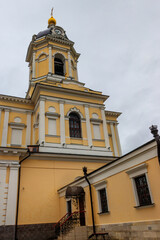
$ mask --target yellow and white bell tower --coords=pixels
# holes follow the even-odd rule
[[[74,48],[74,42],[68,39],[66,33],[62,27],[56,25],[56,21],[53,17],[53,12],[51,12],[51,16],[48,21],[48,29],[40,32],[36,35],[34,35],[28,49],[27,53],[26,60],[29,64],[30,74],[30,87],[35,85],[35,83],[40,82],[48,81],[53,84],[57,83],[61,83],[65,82],[66,83],[78,81],[77,66],[77,62],[80,55]],[[31,94],[32,90],[29,88],[30,90],[28,94]]]

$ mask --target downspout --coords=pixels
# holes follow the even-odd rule
[[[83,170],[84,176],[89,186],[90,197],[91,207],[92,217],[93,231],[94,236],[96,233],[95,225],[94,214],[93,207],[92,192],[91,185],[88,178],[87,177],[87,167],[83,167]]]
[[[28,154],[28,155],[19,162],[20,167],[19,165],[18,181],[18,186],[17,199],[17,203],[16,216],[15,231],[15,235],[14,239],[17,240],[18,240],[17,233],[18,219],[19,207],[19,203],[20,189],[20,183],[21,177],[20,179],[21,173],[21,163],[25,160],[30,157],[31,154],[29,149],[27,150]]]
[[[158,129],[157,125],[153,125],[148,129],[150,129],[152,134],[153,134],[153,136],[155,139],[157,143],[157,149],[158,157],[159,165],[160,163],[160,137],[158,133]]]

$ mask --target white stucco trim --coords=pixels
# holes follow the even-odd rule
[[[6,147],[7,146],[7,142],[8,128],[9,114],[10,110],[9,109],[5,109],[4,123],[3,126],[2,141],[1,146],[2,146]]]
[[[86,124],[87,133],[88,143],[89,147],[92,147],[92,136],[90,123],[89,110],[88,105],[85,105],[85,110]]]
[[[71,64],[71,60],[70,51],[68,51],[68,61],[69,73],[69,77],[72,77],[72,71]]]
[[[39,115],[39,142],[40,144],[44,144],[45,140],[45,99],[41,98],[40,99]]]
[[[114,128],[113,123],[110,123],[111,131],[112,136],[113,146],[115,156],[118,156],[118,152],[117,145],[116,141]]]
[[[103,128],[105,143],[105,145],[107,149],[110,149],[109,139],[107,127],[106,123],[105,112],[104,108],[101,108],[101,112],[103,123]]]
[[[122,151],[120,141],[118,130],[117,124],[118,125],[116,122],[115,127],[116,137],[118,146],[119,154],[119,156],[122,156]]]
[[[105,189],[106,194],[107,204],[108,212],[109,210],[108,200],[107,191],[107,181],[102,181],[100,182],[99,182],[95,184],[94,183],[95,190],[96,188],[97,195],[98,205],[99,213],[103,212],[102,211],[101,201],[100,194],[99,190],[104,189]]]
[[[111,164],[105,166],[105,167],[98,170],[88,177],[92,185],[93,184],[102,181],[114,175],[126,170],[126,171],[130,169],[128,168],[134,168],[135,165],[141,164],[144,162],[157,156],[157,146],[156,142],[153,142],[151,143],[130,153],[126,155],[117,161],[116,161]],[[70,182],[70,186],[82,186],[83,188],[87,186],[86,180],[85,179],[81,179],[81,180],[71,183]],[[66,186],[58,191],[60,197],[64,196],[65,194]]]
[[[27,112],[27,120],[26,135],[26,146],[29,145],[30,145],[31,133],[31,113],[29,112]]]
[[[2,109],[0,107],[0,126],[1,124],[1,115]]]
[[[60,129],[61,143],[63,146],[65,143],[65,125],[64,110],[64,102],[60,102]]]
[[[136,185],[135,182],[135,178],[142,175],[145,175],[148,187],[151,200],[152,203],[154,203],[153,198],[151,191],[151,190],[148,177],[148,172],[147,165],[148,164],[144,163],[140,165],[132,168],[126,171],[126,172],[129,176],[131,180],[133,188],[133,191],[135,199],[136,206],[139,206],[140,205],[138,196],[137,191]]]
[[[9,179],[8,196],[7,206],[6,215],[6,225],[15,225],[16,215],[17,196],[18,172],[18,168],[21,166],[17,164],[10,166],[10,175]]]
[[[36,53],[34,51],[33,53],[32,66],[32,78],[35,78],[35,71],[36,73],[35,64],[35,59]]]
[[[49,72],[52,73],[52,48],[53,47],[49,46]]]
[[[4,219],[5,211],[5,205],[4,205],[6,202],[5,197],[6,199],[6,193],[8,193],[8,189],[6,189],[6,175],[7,167],[8,165],[4,163],[2,163],[4,164],[0,163],[0,225],[5,225],[5,217]]]
[[[78,110],[75,106],[74,108],[71,108],[67,113],[66,115],[68,118],[71,112],[75,112],[79,114],[82,119],[83,117],[83,116],[79,109]]]

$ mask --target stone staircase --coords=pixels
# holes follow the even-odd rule
[[[56,239],[59,240],[88,240],[87,227],[85,226],[77,226],[68,233],[66,234],[60,234],[60,236]]]

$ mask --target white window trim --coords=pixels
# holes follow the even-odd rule
[[[105,214],[109,212],[109,205],[108,201],[107,188],[107,181],[102,181],[104,182],[101,182],[94,184],[94,186],[97,192],[98,207],[99,211],[98,214]],[[107,212],[102,213],[101,201],[100,196],[99,190],[102,190],[100,189],[105,189],[106,193],[107,202],[108,210]]]
[[[148,164],[144,163],[140,165],[130,169],[125,172],[129,175],[129,176],[131,180],[132,183],[134,196],[136,205],[135,207],[146,207],[150,205],[142,206],[140,206],[139,200],[137,192],[137,190],[135,182],[135,178],[137,177],[145,174],[148,187],[151,200],[151,205],[155,204],[154,203],[152,194],[150,186],[148,176],[148,172],[147,165]]]

